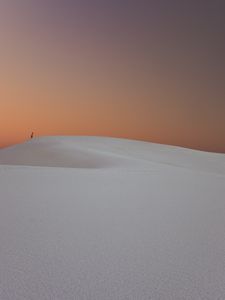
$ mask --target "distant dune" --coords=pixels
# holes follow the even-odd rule
[[[135,300],[225,299],[225,159],[225,155],[198,151],[183,148],[122,139],[95,137],[47,137],[34,139],[22,144],[0,150],[0,300],[34,300],[39,299],[70,300],[74,299],[107,300],[124,299]]]
[[[0,164],[40,166],[49,167],[82,168],[94,168],[131,167],[143,165],[147,168],[150,163],[159,163],[178,167],[182,167],[198,171],[212,172],[225,174],[225,155],[221,154],[203,152],[179,147],[163,145],[131,140],[101,137],[46,137],[33,139],[25,143],[10,147],[0,150]]]

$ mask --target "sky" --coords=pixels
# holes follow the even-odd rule
[[[129,138],[225,153],[225,0],[191,0],[187,1],[177,0],[110,0],[1,0],[0,7],[0,147],[11,145],[28,139],[32,130],[36,136],[49,135],[97,135]]]

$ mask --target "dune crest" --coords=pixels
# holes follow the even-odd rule
[[[33,139],[23,144],[18,145],[0,150],[0,164],[32,166],[53,167],[94,169],[111,168],[131,168],[143,166],[146,168],[151,166],[151,164],[157,163],[175,167],[181,167],[197,171],[210,172],[221,174],[225,174],[225,155],[221,154],[203,152],[179,147],[163,145],[145,142],[113,138],[99,137],[71,137],[45,137]]]

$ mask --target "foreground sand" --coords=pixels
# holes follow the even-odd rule
[[[127,299],[136,300],[225,299],[225,155],[202,152],[162,145],[118,139],[90,137],[51,137],[38,139],[0,151],[0,300],[7,300],[56,300],[79,299],[102,300]]]

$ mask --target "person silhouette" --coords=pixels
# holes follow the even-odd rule
[[[30,137],[32,140],[34,136],[34,132],[32,132]]]

